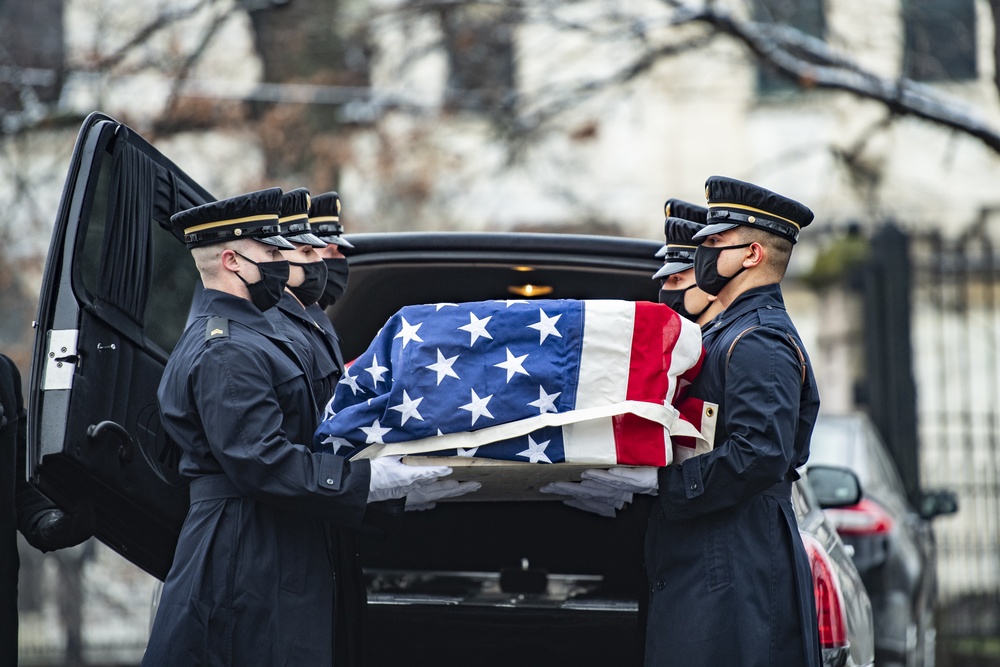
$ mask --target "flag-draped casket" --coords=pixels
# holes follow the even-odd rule
[[[703,351],[699,328],[662,304],[611,300],[514,300],[406,306],[388,320],[367,349],[346,371],[316,433],[315,448],[353,457],[429,454],[539,463],[572,463],[597,466],[624,465],[664,466],[672,461],[671,435],[688,436],[687,446],[708,447],[698,429],[680,417],[672,404],[699,368]]]

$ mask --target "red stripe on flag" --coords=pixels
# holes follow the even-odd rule
[[[662,405],[667,398],[669,384],[667,371],[670,367],[671,353],[681,331],[679,316],[666,306],[649,302],[636,302],[631,348],[630,364],[626,396],[627,400],[645,401]],[[617,459],[622,465],[666,465],[666,446],[663,426],[634,415],[627,414],[613,418]]]

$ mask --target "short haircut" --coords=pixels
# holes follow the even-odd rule
[[[219,274],[220,258],[224,250],[231,249],[238,253],[245,252],[249,243],[257,243],[252,239],[235,239],[227,242],[192,248],[191,252],[198,270],[203,278],[212,278]]]
[[[742,243],[758,243],[767,249],[766,258],[768,270],[774,273],[775,277],[779,279],[783,278],[789,262],[793,246],[791,241],[776,234],[757,228],[741,225],[739,227]]]

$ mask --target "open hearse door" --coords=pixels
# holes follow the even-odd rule
[[[159,420],[155,393],[169,353],[183,330],[198,275],[187,250],[165,227],[173,213],[215,198],[128,127],[98,112],[87,117],[77,139],[54,226],[39,302],[29,393],[29,472],[47,495],[68,508],[88,498],[95,508],[97,537],[134,564],[162,579],[168,571],[188,502],[186,485],[181,483],[176,471],[178,448],[166,437]]]

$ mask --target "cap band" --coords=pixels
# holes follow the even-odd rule
[[[244,231],[242,228],[221,230],[213,232],[211,231],[185,233],[184,238],[184,243],[191,243],[204,241],[213,239],[228,238],[232,237],[236,239],[243,238],[245,233],[245,238],[256,239],[259,237],[278,236],[283,232],[279,225],[267,226],[254,227]]]
[[[278,218],[280,223],[288,223],[302,219],[308,220],[308,217],[306,213],[301,213]]]
[[[339,216],[310,216],[310,223],[335,222],[339,222]]]
[[[260,214],[262,215],[249,216],[241,218],[221,220],[194,226],[184,229],[184,234],[186,235],[209,229],[217,228],[223,226],[229,226],[249,222],[254,222],[268,220],[278,222],[277,216],[273,214]]]
[[[747,210],[752,213],[756,213],[783,221],[794,226],[797,230],[801,230],[801,226],[794,221],[764,210],[746,205],[734,203],[728,203],[716,202],[709,205],[709,218],[711,218],[714,210],[718,208]],[[753,223],[756,221],[748,220],[749,222]]]

